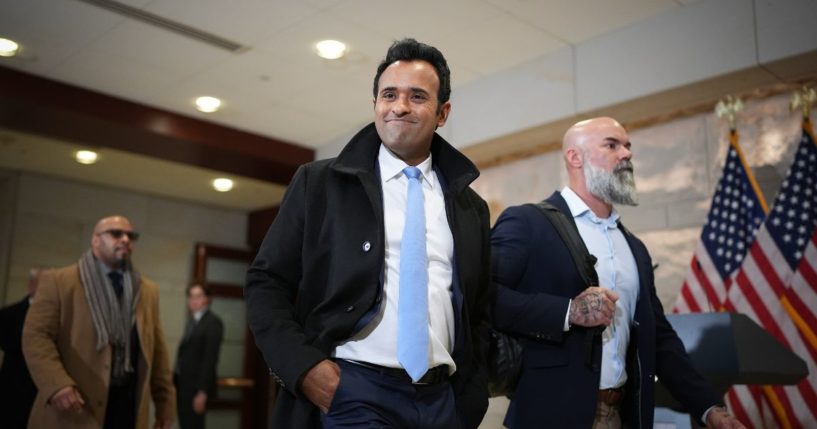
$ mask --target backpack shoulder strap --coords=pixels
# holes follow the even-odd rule
[[[548,219],[570,251],[573,260],[586,286],[597,286],[599,283],[598,276],[595,270],[596,257],[590,254],[585,244],[581,238],[575,225],[569,221],[565,214],[547,201],[543,200],[533,205],[539,209],[544,216]]]
[[[567,246],[579,272],[586,286],[599,286],[598,274],[595,270],[596,257],[590,253],[580,236],[577,227],[569,220],[565,214],[544,199],[538,203],[534,204],[551,223]],[[585,358],[585,365],[600,371],[600,358],[594,359],[598,354],[601,343],[601,336],[604,326],[597,326],[590,329],[584,340]]]

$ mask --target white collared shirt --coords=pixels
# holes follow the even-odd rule
[[[351,339],[337,347],[334,354],[337,358],[366,362],[387,367],[400,368],[397,356],[397,311],[399,302],[400,256],[400,245],[404,227],[408,180],[402,170],[408,165],[381,144],[378,158],[383,199],[385,231],[384,298],[377,314],[370,323]],[[454,346],[455,320],[452,298],[453,258],[453,238],[447,219],[442,188],[432,167],[432,160],[430,156],[416,167],[421,170],[426,224],[426,245],[428,260],[429,347],[429,369],[441,365],[449,365],[450,373],[454,373],[455,365],[451,354]]]
[[[627,379],[626,366],[626,354],[640,283],[635,259],[622,231],[618,227],[619,214],[614,209],[608,217],[603,219],[596,216],[583,200],[567,186],[561,192],[577,225],[580,234],[589,252],[597,258],[596,269],[599,279],[600,286],[616,292],[620,296],[616,303],[616,310],[613,323],[605,329],[602,335],[603,350],[600,389],[614,388],[623,386]]]

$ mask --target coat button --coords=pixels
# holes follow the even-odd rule
[[[365,252],[369,252],[371,248],[371,243],[368,241],[364,241],[362,245],[362,250]]]
[[[351,305],[347,307],[345,311],[348,313],[349,312],[353,311],[355,307],[352,305]]]

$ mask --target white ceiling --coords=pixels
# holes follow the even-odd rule
[[[0,36],[16,40],[23,47],[20,56],[0,59],[3,66],[162,109],[315,149],[337,141],[371,120],[372,79],[376,67],[393,40],[409,36],[438,47],[448,57],[454,88],[528,61],[687,4],[691,0],[415,0],[410,2],[386,0],[120,0],[128,5],[244,45],[248,48],[236,54],[79,0],[0,0]],[[335,61],[321,59],[312,52],[314,43],[329,37],[349,44],[349,56]],[[201,94],[223,98],[224,109],[212,115],[193,110],[192,100]],[[248,204],[212,203],[246,209]],[[27,169],[25,158],[16,161],[19,169]],[[96,181],[89,172],[81,179]]]

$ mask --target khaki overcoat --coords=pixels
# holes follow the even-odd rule
[[[112,353],[110,345],[97,352],[97,337],[77,264],[45,272],[40,279],[39,287],[26,318],[23,333],[23,351],[33,379],[39,390],[33,406],[28,424],[29,429],[42,428],[101,428],[105,420]],[[135,316],[141,351],[137,369],[137,429],[149,428],[149,399],[153,399],[157,417],[175,419],[175,392],[172,384],[168,353],[159,316],[158,286],[151,281],[141,278]],[[86,402],[80,412],[60,412],[48,403],[48,399],[62,388],[69,385],[75,385]]]

